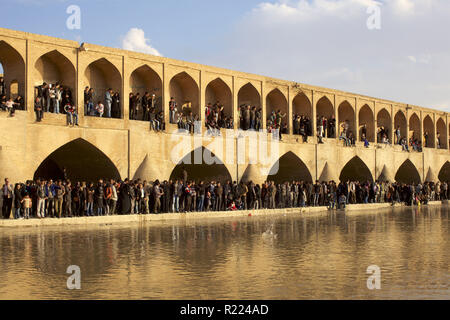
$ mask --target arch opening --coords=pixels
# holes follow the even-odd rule
[[[188,181],[196,181],[197,183],[201,181],[218,181],[222,183],[232,180],[231,176],[227,168],[222,162],[220,163],[209,164],[205,163],[204,158],[205,151],[209,152],[209,148],[201,147],[201,151],[200,148],[194,150],[185,156],[172,171],[170,176],[170,180],[184,180],[184,171],[186,171]],[[202,163],[195,164],[195,153],[201,153],[202,157]],[[215,156],[211,151],[211,156],[215,158]]]
[[[413,183],[416,184],[420,183],[421,181],[420,175],[417,169],[413,163],[408,159],[400,166],[400,167],[397,171],[395,178],[396,182],[400,183],[411,184]]]
[[[438,178],[441,182],[450,182],[450,163],[448,160],[441,169],[439,173]]]
[[[136,120],[149,121],[149,112],[155,113],[164,112],[164,109],[162,105],[162,81],[159,75],[152,68],[147,65],[143,65],[132,72],[129,82],[130,90],[129,116],[130,120]],[[138,108],[139,103],[140,107]]]
[[[392,130],[391,118],[390,113],[384,108],[378,112],[377,117],[377,142],[380,143],[391,143],[392,139],[391,134],[392,134]]]
[[[273,181],[278,184],[286,182],[297,181],[312,182],[312,176],[309,170],[304,162],[296,155],[292,152],[288,152],[279,159],[275,165],[278,165],[278,172],[275,174],[267,176],[267,181]],[[274,170],[275,166],[269,171],[271,172]]]
[[[402,138],[408,139],[407,134],[407,123],[406,118],[403,112],[402,111],[398,111],[395,116],[394,119],[394,123],[395,131],[399,130],[400,134],[400,139],[398,139],[397,134],[394,135],[396,144],[400,144]]]
[[[409,120],[409,138],[421,143],[422,139],[421,138],[421,129],[420,122],[419,118],[415,112],[414,114],[412,114]]]
[[[64,113],[64,104],[76,102],[76,94],[74,94],[76,86],[76,71],[71,61],[57,50],[54,50],[41,56],[35,63],[35,98],[38,97],[42,99],[41,103],[45,112]],[[61,96],[61,100],[54,98],[58,96],[57,91],[60,91]]]
[[[182,112],[186,117],[191,111],[193,117],[198,116],[198,119],[202,119],[201,118],[199,103],[199,88],[196,82],[190,75],[185,72],[181,72],[173,77],[170,82],[170,96],[174,98],[177,104],[178,108],[178,112]]]
[[[434,148],[435,146],[435,138],[434,127],[434,123],[433,121],[429,115],[427,115],[424,119],[423,126],[424,134],[423,132],[424,139],[423,143],[425,148]]]
[[[358,181],[362,183],[368,181],[373,183],[373,178],[372,174],[367,166],[360,158],[356,156],[347,163],[342,170],[339,178],[341,182],[348,181]]]
[[[15,106],[15,110],[25,110],[26,108],[24,101],[25,93],[25,64],[24,60],[17,50],[15,49],[6,42],[2,40],[0,42],[0,77],[4,78],[0,82],[0,97],[2,101],[11,98],[16,100],[19,95],[22,97],[18,100],[19,105]]]
[[[220,78],[216,78],[207,85],[205,94],[207,106],[207,109],[210,109],[209,118],[205,120],[208,121],[214,119],[214,113],[218,112],[217,113],[217,125],[222,128],[226,128],[226,121],[233,117],[232,96],[231,90],[227,84]]]
[[[121,92],[122,84],[122,77],[120,71],[110,62],[104,57],[89,64],[85,71],[85,80],[84,78],[85,87],[89,87],[93,90],[92,95],[92,102],[94,106],[99,102],[103,102],[105,108],[104,118],[108,116],[106,108],[107,106],[105,97],[108,89],[111,89],[113,98],[111,105],[111,118],[121,118],[123,114],[123,109],[121,105],[122,90]],[[88,108],[86,99],[85,101],[85,115],[90,116],[99,116],[98,112],[91,106]]]
[[[442,149],[448,149],[448,139],[447,134],[446,125],[443,119],[439,118],[437,122],[436,129],[436,138],[437,148]]]
[[[372,109],[366,104],[360,109],[359,114],[359,136],[362,142],[363,141],[364,141],[363,133],[365,133],[365,136],[369,142],[375,142],[374,131],[374,115]]]
[[[346,137],[352,139],[350,138],[355,137],[355,114],[354,109],[351,104],[347,101],[343,101],[339,106],[338,110],[339,128],[339,135],[344,129],[346,133]]]
[[[324,127],[323,136],[330,138],[336,138],[336,126],[334,112],[334,107],[330,100],[325,96],[318,100],[316,107],[317,115],[316,123],[318,127],[324,118],[326,121],[326,127]]]
[[[250,114],[250,109],[256,109],[260,113],[262,118],[261,101],[261,97],[259,93],[255,87],[250,83],[248,83],[239,90],[238,95],[238,104],[240,113],[239,126],[242,130],[247,130],[251,127],[251,123],[245,120],[244,116],[246,112]],[[256,130],[262,129],[262,124],[257,123],[255,126]]]
[[[119,172],[114,164],[103,152],[87,141],[80,138],[70,142],[57,149],[46,158],[39,166],[34,175],[34,179],[43,179],[47,180],[51,179],[55,180],[64,179],[64,175],[63,168],[65,168],[67,178],[74,182],[79,181],[94,182],[101,178],[104,179],[114,179],[119,180],[120,176]]]
[[[267,119],[266,126],[268,128],[280,129],[284,133],[288,133],[288,103],[286,98],[282,92],[278,89],[274,89],[267,95],[266,100]]]
[[[302,91],[295,96],[292,103],[293,111],[293,134],[300,134],[300,128],[303,126],[306,134],[309,136],[313,136],[312,123],[312,106],[310,101],[308,97]]]

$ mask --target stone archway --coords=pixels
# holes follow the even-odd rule
[[[162,104],[162,81],[159,75],[152,68],[147,65],[143,65],[133,71],[130,77],[130,91],[134,94],[139,93],[141,100],[147,91],[150,95],[155,94],[156,102],[156,106],[157,112],[164,111]],[[138,112],[137,119],[143,120],[143,112],[142,107]],[[131,115],[131,109],[129,113]]]
[[[448,160],[443,166],[440,171],[438,177],[441,182],[450,182],[450,163]]]
[[[397,130],[399,128],[400,130],[401,138],[405,138],[408,139],[407,132],[407,123],[406,118],[403,112],[401,110],[397,112],[394,118],[394,126],[393,130]],[[396,142],[398,145],[398,141],[393,141]]]
[[[270,171],[272,174],[267,177],[267,181],[275,181],[275,183],[280,183],[298,181],[313,182],[312,176],[308,168],[304,162],[296,155],[292,152],[288,152],[281,157]]]
[[[105,94],[108,89],[112,89],[113,93],[118,93],[122,98],[122,77],[120,72],[111,62],[104,58],[101,58],[89,64],[85,71],[85,76],[84,85],[94,89],[94,105],[99,101],[105,104]],[[121,106],[120,115],[123,115],[123,106]]]
[[[174,98],[178,106],[178,112],[182,111],[186,114],[192,112],[194,116],[197,114],[200,120],[202,116],[200,113],[199,98],[199,88],[196,82],[189,74],[185,72],[181,72],[176,75],[171,79],[170,84],[170,96]]]
[[[242,86],[238,93],[238,105],[239,107],[243,105],[250,105],[251,107],[255,106],[257,109],[261,107],[261,99],[260,95],[258,91],[251,83],[247,83],[246,85]]]
[[[419,118],[416,113],[413,113],[410,118],[409,121],[409,138],[417,139],[420,143],[422,140],[422,136],[420,122]]]
[[[428,114],[424,119],[423,123],[423,127],[424,133],[423,131],[424,138],[426,134],[428,136],[427,141],[423,141],[423,146],[429,148],[434,148],[435,146],[434,122]]]
[[[383,128],[386,132],[387,130],[387,137],[389,140],[389,142],[392,142],[392,127],[391,116],[389,112],[384,108],[378,112],[377,117],[377,142],[380,143],[382,142],[382,137],[378,135],[378,129]]]
[[[119,180],[120,176],[119,172],[114,163],[99,149],[90,143],[83,139],[79,138],[68,143],[62,146],[49,155],[39,166],[35,172],[34,179],[42,178],[43,179],[51,179],[56,180],[64,178],[63,172],[63,168],[66,168],[67,178],[74,182],[79,181],[94,182],[101,178],[104,179],[114,179]]]
[[[281,121],[281,127],[282,129],[285,124],[289,129],[288,118],[288,103],[286,98],[282,92],[278,89],[274,89],[267,95],[266,100],[266,112],[267,117],[266,121],[268,120],[271,115],[272,112],[278,113],[276,112],[280,111],[282,116],[283,114],[284,116]]]
[[[15,49],[6,42],[2,40],[0,42],[0,63],[3,69],[3,75],[6,89],[6,93],[7,99],[11,94],[11,88],[14,83],[17,83],[17,93],[23,97],[25,96],[25,64],[24,60],[17,50]]]
[[[351,104],[346,100],[340,104],[338,109],[339,129],[339,134],[342,130],[342,126],[348,123],[348,127],[347,138],[349,134],[349,133],[353,133],[354,137],[355,135],[355,115],[354,110]]]
[[[232,98],[232,94],[231,90],[227,84],[220,78],[216,78],[216,79],[212,81],[207,85],[205,93],[206,103],[210,103],[212,105],[216,104],[223,105],[224,109],[223,109],[225,117],[232,117],[233,115]]]
[[[64,88],[69,88],[72,102],[76,103],[77,96],[76,91],[76,71],[74,66],[69,59],[57,50],[53,50],[45,54],[38,58],[35,64],[35,86],[42,85],[44,82],[53,85],[58,84]],[[60,113],[64,112],[62,106],[60,106]]]
[[[357,156],[356,156],[347,163],[341,171],[340,178],[339,178],[341,182],[348,181],[373,182],[373,177],[371,172],[365,163]]]
[[[448,141],[447,134],[446,125],[443,119],[441,118],[439,118],[436,124],[436,128],[437,136],[436,143],[439,139],[439,148],[442,149],[448,149]]]
[[[317,101],[316,108],[316,119],[314,119],[317,127],[318,120],[319,122],[322,117],[323,117],[329,120],[334,117],[334,109],[333,105],[329,99],[325,96],[322,97],[322,98]],[[330,137],[330,132],[327,130],[330,128],[323,128],[326,132],[326,137],[332,138],[336,137],[336,127],[335,125],[334,132],[334,136]]]
[[[201,181],[219,181],[222,183],[232,180],[231,176],[227,168],[219,158],[219,163],[208,164],[204,161],[205,157],[205,152],[211,154],[211,158],[216,156],[208,149],[204,147],[202,147],[192,151],[185,156],[183,158],[173,170],[170,176],[170,180],[183,180],[184,176],[184,171],[188,172],[187,173],[187,179],[190,180],[196,181],[197,183]],[[201,153],[202,157],[201,163],[195,163],[196,153]]]
[[[395,178],[396,182],[409,184],[413,183],[417,184],[421,182],[420,174],[414,164],[408,159],[398,168]]]
[[[292,102],[293,113],[293,117],[292,120],[295,121],[295,116],[303,117],[301,116],[303,116],[309,119],[309,128],[305,128],[308,130],[305,130],[309,136],[311,136],[313,132],[313,127],[312,129],[313,124],[312,113],[312,105],[309,98],[308,98],[304,92],[299,92],[295,97]],[[294,134],[295,132],[295,126],[294,128]]]
[[[359,134],[360,139],[362,139],[362,133],[363,127],[365,124],[366,130],[366,137],[369,142],[375,142],[374,131],[374,115],[372,109],[366,104],[360,109],[359,114],[359,127],[360,125]]]

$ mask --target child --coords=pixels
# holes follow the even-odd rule
[[[29,219],[32,206],[32,200],[27,193],[24,198],[23,198],[21,202],[22,202],[24,211],[24,217],[25,219]]]
[[[102,117],[104,113],[104,106],[101,102],[100,100],[95,108],[98,113],[99,117]]]

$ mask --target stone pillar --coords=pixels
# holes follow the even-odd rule
[[[378,138],[377,131],[378,133],[378,119],[377,106],[377,102],[374,102],[374,124],[373,128],[374,132],[373,131],[374,135],[375,144],[377,144],[379,143]]]
[[[288,104],[288,133],[289,135],[293,135],[293,102],[291,96],[291,86],[288,86],[287,94]]]
[[[262,128],[265,129],[268,127],[266,126],[267,120],[267,108],[265,96],[265,82],[262,81],[261,84],[261,96],[260,94],[262,113]]]
[[[232,78],[232,89],[231,87],[232,93],[232,116],[234,120],[234,128],[235,130],[238,129],[239,125],[239,117],[238,106],[239,108],[238,101],[238,89],[236,86],[236,79],[234,75]]]
[[[437,125],[436,120],[436,114],[434,111],[433,116],[433,129],[434,133],[433,131],[434,142],[433,140],[434,149],[437,149],[437,128],[436,130]]]
[[[317,142],[317,115],[316,94],[314,90],[311,90],[311,101],[312,111],[311,115],[312,119],[311,118],[313,137],[313,141]]]
[[[206,119],[205,118],[205,113],[206,107],[205,109],[206,99],[206,86],[207,88],[206,77],[204,70],[200,70],[199,75],[199,109],[200,111],[199,118],[201,122],[201,128],[204,128]]]
[[[162,102],[163,106],[162,107],[164,111],[164,117],[166,124],[166,131],[168,131],[167,129],[169,128],[170,124],[169,119],[170,121],[169,111],[170,113],[169,106],[169,102],[171,97],[170,94],[170,80],[169,76],[168,67],[166,63],[163,63],[162,90]],[[179,108],[181,107],[180,105]]]
[[[419,141],[420,140],[422,144],[422,147],[425,147],[424,142],[425,142],[423,138],[424,131],[422,130],[424,130],[423,121],[423,112],[421,111],[419,112],[420,116],[420,137]]]
[[[450,149],[450,138],[449,133],[450,135],[449,126],[449,117],[447,113],[446,118],[446,130],[447,134],[446,136],[447,142],[446,140],[447,148],[448,149]]]
[[[33,45],[32,40],[27,39],[26,44],[26,48],[25,71],[25,80],[26,86],[25,84],[26,89],[25,94],[27,101],[26,99],[27,109],[28,113],[33,117],[34,117],[34,86],[32,74],[32,66],[30,66],[33,60],[32,49]]]
[[[72,96],[76,97],[77,102],[76,100],[75,104],[78,108],[78,121],[80,124],[84,123],[85,115],[84,87],[82,82],[83,76],[83,71],[80,65],[81,54],[80,50],[77,50],[76,59],[76,81],[75,88],[76,92],[73,93]]]
[[[337,104],[336,96],[334,93],[333,98],[333,104],[335,119],[335,136],[338,143],[339,141],[340,128],[339,123],[339,114],[338,110],[339,106]]]
[[[409,144],[410,133],[409,116],[409,110],[410,108],[408,104],[406,107],[406,114],[405,112],[406,120],[406,135],[407,143]]]
[[[359,125],[359,103],[360,103],[358,98],[356,98],[355,105],[355,140],[356,142],[360,142]]]
[[[395,126],[395,121],[394,106],[395,105],[391,104],[391,128],[390,132],[391,138],[391,145],[394,145],[395,143],[394,133],[396,129]]]

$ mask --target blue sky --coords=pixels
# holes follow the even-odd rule
[[[138,51],[157,52],[167,57],[222,67],[353,92],[418,105],[450,111],[450,44],[447,33],[450,28],[450,0],[231,0],[224,1],[208,0],[135,0],[131,1],[115,0],[9,0],[1,5],[2,12],[1,27],[108,46],[126,48]],[[67,15],[66,10],[69,5],[78,5],[81,10],[81,30],[70,30],[66,28]],[[366,23],[370,15],[366,9],[375,6],[380,7],[381,29],[369,30]]]

